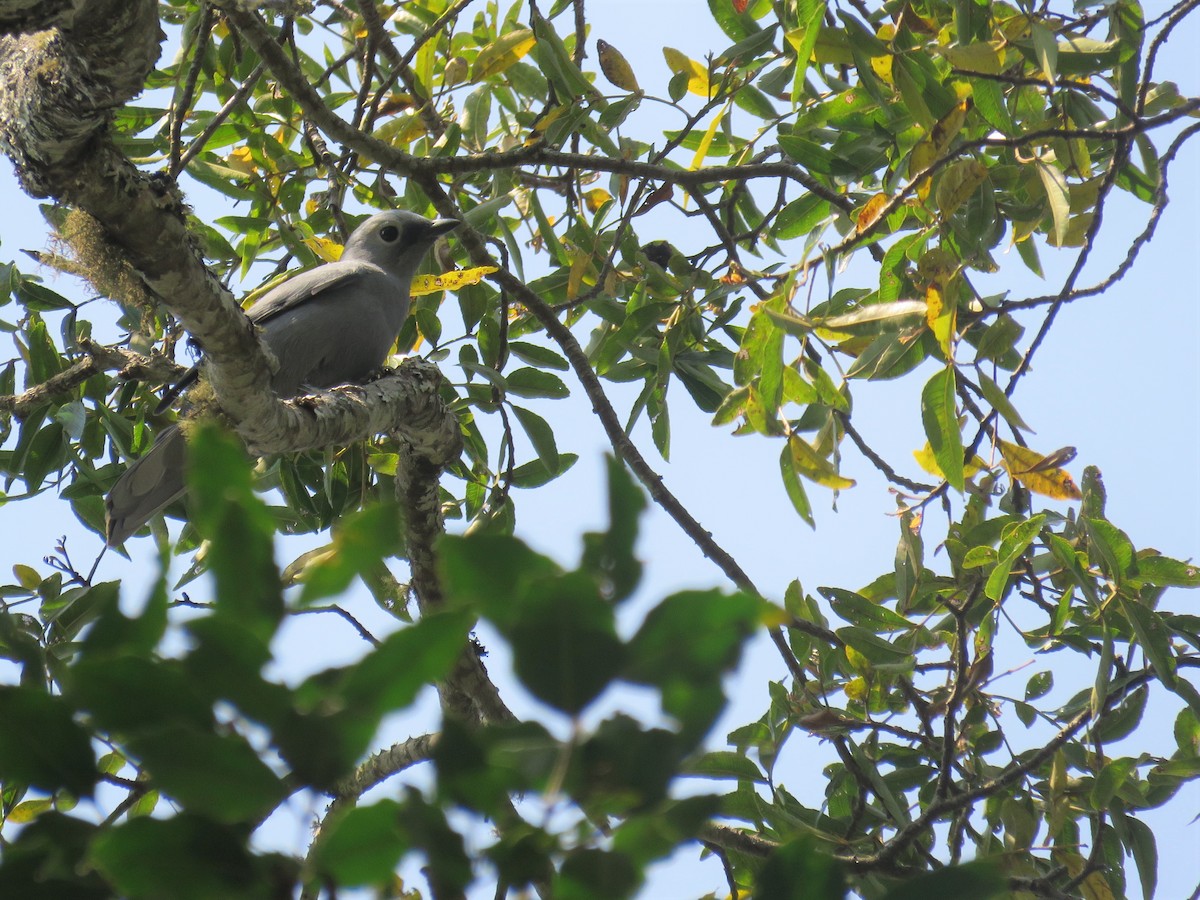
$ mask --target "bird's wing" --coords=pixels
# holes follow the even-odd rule
[[[384,274],[378,266],[362,260],[328,263],[294,276],[270,291],[252,306],[246,313],[255,324],[261,324],[289,310],[326,291],[343,288],[363,279]]]

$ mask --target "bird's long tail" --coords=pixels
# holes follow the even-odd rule
[[[114,547],[123,543],[154,516],[185,493],[185,468],[186,440],[178,426],[172,425],[161,433],[150,450],[128,467],[112,488],[106,498],[106,528],[108,545]]]

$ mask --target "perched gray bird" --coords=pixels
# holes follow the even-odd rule
[[[271,387],[279,397],[288,398],[304,391],[361,381],[380,368],[409,314],[411,279],[434,241],[460,224],[452,219],[430,220],[407,211],[386,211],[371,216],[352,233],[339,260],[299,274],[268,292],[247,311],[248,318],[260,328],[262,339],[280,363]],[[166,428],[146,454],[132,464],[113,486],[106,499],[107,543],[116,547],[185,492],[184,469],[186,442],[177,426]],[[197,378],[194,367],[166,397],[166,403]]]

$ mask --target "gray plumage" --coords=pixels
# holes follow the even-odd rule
[[[247,311],[248,318],[259,327],[263,341],[280,363],[271,383],[276,395],[287,398],[309,390],[362,381],[381,367],[409,313],[411,279],[436,238],[458,226],[455,219],[430,220],[407,211],[388,211],[372,215],[352,233],[339,260],[299,274],[268,292]],[[132,464],[116,482],[106,498],[107,543],[114,547],[124,542],[156,514],[185,493],[184,464],[187,443],[176,425],[165,430],[146,454]],[[166,404],[196,378],[198,370],[194,367],[164,399]]]

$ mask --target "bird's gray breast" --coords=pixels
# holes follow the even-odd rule
[[[321,388],[361,381],[382,365],[408,313],[408,284],[383,272],[361,272],[322,290],[302,302],[277,314],[261,325],[264,340],[280,362],[280,367],[272,381],[273,390],[282,397],[296,395],[308,387]]]

